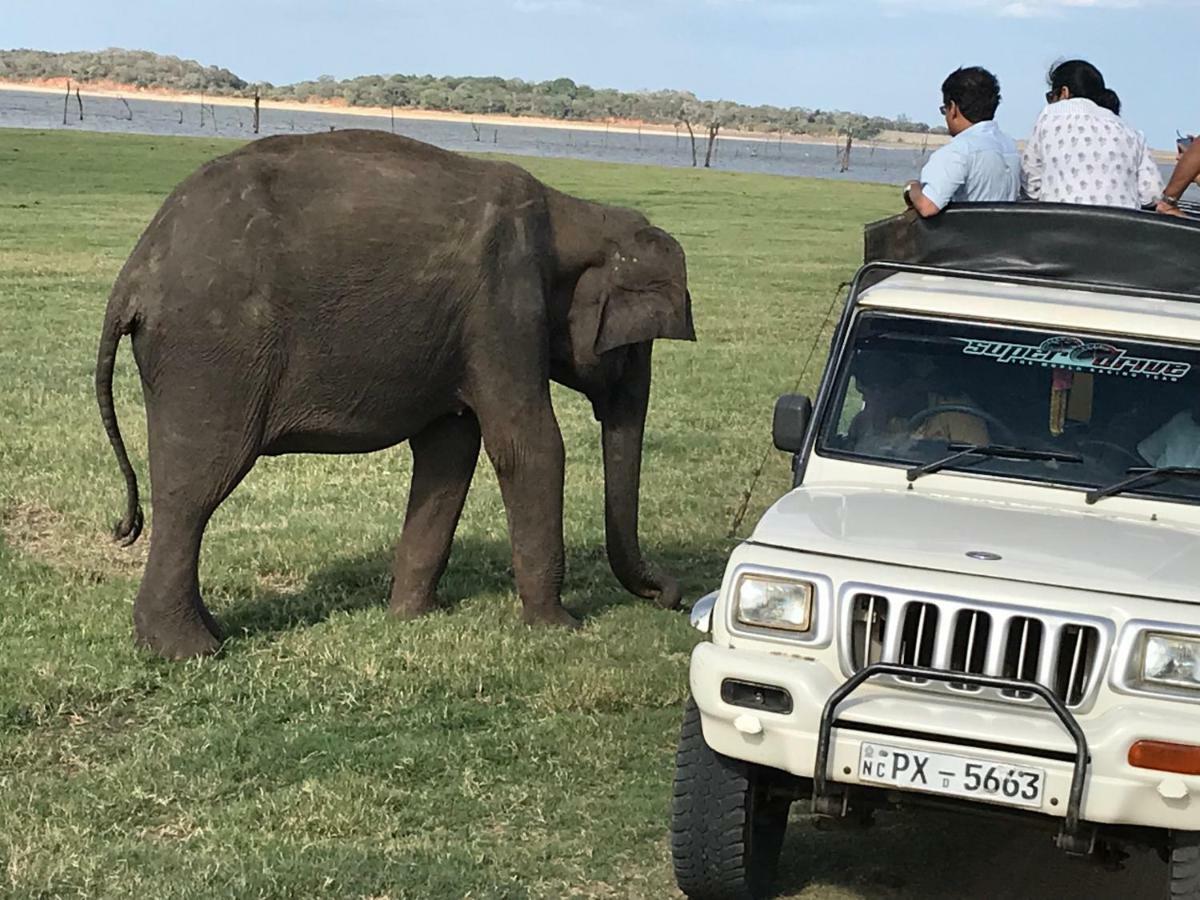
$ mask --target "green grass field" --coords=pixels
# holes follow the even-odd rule
[[[208,601],[231,635],[220,657],[166,665],[133,650],[130,610],[147,541],[121,552],[106,537],[125,500],[122,482],[99,422],[92,387],[96,342],[110,284],[145,224],[171,187],[201,162],[235,145],[207,140],[0,131],[0,840],[0,895],[18,897],[674,897],[666,838],[673,753],[694,633],[681,616],[624,595],[604,563],[599,434],[584,400],[561,390],[555,397],[568,452],[565,604],[588,618],[579,634],[528,630],[519,623],[499,489],[485,462],[480,465],[443,587],[448,609],[421,622],[396,623],[385,616],[389,551],[402,522],[410,458],[405,447],[361,457],[289,457],[263,461],[217,514],[208,531],[201,576]],[[861,225],[896,208],[896,192],[879,186],[526,159],[521,163],[554,186],[594,199],[636,206],[681,240],[688,254],[699,344],[660,344],[645,454],[641,540],[648,556],[682,577],[690,600],[717,585],[729,548],[728,525],[766,448],[773,397],[792,387],[838,284],[852,274],[861,251]],[[901,821],[870,836],[793,834],[783,875],[786,897],[956,896],[945,880],[970,870],[978,835],[950,822],[913,830]],[[126,342],[118,359],[117,411],[146,491],[145,433],[136,370]],[[742,532],[787,484],[786,461],[773,452]]]

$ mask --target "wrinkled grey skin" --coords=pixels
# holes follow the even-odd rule
[[[516,166],[460,156],[400,137],[366,130],[262,139],[202,167],[171,194],[146,230],[117,279],[108,304],[95,375],[102,418],[126,480],[128,505],[116,538],[132,544],[143,526],[137,486],[113,412],[111,387],[116,345],[129,333],[144,388],[154,520],[149,557],[134,609],[136,641],[167,658],[184,658],[216,650],[218,630],[200,595],[197,568],[203,532],[211,515],[263,454],[370,452],[409,440],[415,460],[407,514],[395,555],[391,610],[404,618],[431,610],[482,442],[496,471],[507,512],[517,584],[527,622],[576,625],[559,601],[563,570],[563,443],[550,401],[550,379],[586,394],[602,427],[608,555],[616,577],[632,593],[674,608],[680,600],[676,581],[652,571],[642,558],[637,535],[641,452],[654,338],[694,339],[683,251],[675,240],[633,211],[586,202],[552,190]]]

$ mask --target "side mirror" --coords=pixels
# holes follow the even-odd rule
[[[805,437],[812,412],[812,402],[806,395],[786,394],[779,397],[775,405],[773,421],[773,437],[775,448],[790,453],[799,453],[803,448]]]
[[[713,591],[697,600],[691,610],[689,616],[692,627],[705,634],[711,634],[713,609],[719,596],[719,591]]]

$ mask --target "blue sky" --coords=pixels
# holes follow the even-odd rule
[[[329,74],[339,77],[373,73],[494,74],[536,80],[564,76],[599,87],[690,89],[703,98],[842,109],[937,122],[941,79],[957,65],[984,64],[1000,77],[1005,98],[998,119],[1016,137],[1026,136],[1043,101],[1045,71],[1056,58],[1083,57],[1096,63],[1125,103],[1124,115],[1159,147],[1172,147],[1176,129],[1200,132],[1200,0],[430,0],[420,3],[403,0],[159,0],[0,0],[0,46],[61,50],[115,46],[156,50],[227,67],[245,78],[282,83]]]

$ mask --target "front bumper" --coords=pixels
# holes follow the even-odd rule
[[[828,750],[827,779],[838,784],[862,784],[857,775],[861,742],[882,740],[899,747],[954,754],[973,753],[987,759],[1042,768],[1048,773],[1042,814],[1065,819],[1069,807],[1077,744],[1049,710],[891,689],[881,684],[866,684],[840,705]],[[719,753],[809,778],[814,778],[822,714],[829,699],[845,681],[820,661],[702,643],[693,650],[690,678],[692,694],[699,709],[706,743]],[[1128,747],[1142,738],[1200,745],[1200,719],[1179,713],[1173,704],[1130,703],[1076,719],[1085,734],[1090,755],[1080,806],[1080,818],[1089,823],[1200,831],[1200,777],[1175,775],[1134,768],[1127,763]],[[788,714],[749,710],[723,701],[720,686],[728,678],[781,687],[791,695],[794,709]],[[757,721],[748,728],[748,717]]]

